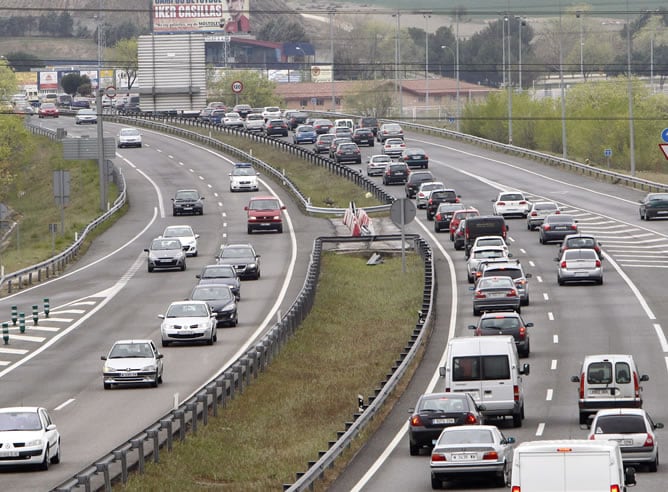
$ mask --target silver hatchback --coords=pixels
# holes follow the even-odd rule
[[[603,284],[603,270],[601,261],[594,249],[568,249],[563,252],[560,258],[555,259],[559,264],[557,275],[558,284],[563,285],[568,282],[580,282],[585,281],[594,282],[600,285]]]

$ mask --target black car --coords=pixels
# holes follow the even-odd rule
[[[368,128],[372,131],[374,136],[376,136],[378,129],[378,122],[377,118],[373,117],[360,117],[357,123],[357,128]]]
[[[225,284],[198,284],[193,289],[190,296],[190,300],[195,300],[206,301],[216,318],[216,327],[225,326],[237,326],[238,320],[237,300],[230,286]]]
[[[245,104],[238,104],[233,107],[232,111],[238,113],[241,117],[245,119],[247,115],[251,113],[253,108],[249,105]]]
[[[213,264],[204,267],[199,274],[195,275],[199,280],[198,284],[224,284],[230,286],[238,302],[240,299],[240,288],[241,284],[238,276],[236,270],[233,265]]]
[[[200,195],[197,190],[188,189],[186,190],[178,190],[172,199],[173,205],[173,216],[186,214],[201,215],[203,214],[203,203],[204,197]]]
[[[330,143],[328,151],[330,159],[334,159],[336,151],[340,143],[353,143],[351,137],[337,137],[333,134],[331,134],[333,137]]]
[[[334,154],[334,158],[337,163],[351,162],[361,164],[361,153],[359,148],[356,143],[350,142],[345,142],[338,145],[336,150]]]
[[[484,418],[481,412],[485,407],[476,404],[470,394],[465,392],[449,392],[447,393],[426,393],[419,398],[415,408],[410,410],[411,414],[409,421],[409,451],[411,456],[418,455],[422,448],[432,448],[444,428],[463,425],[484,425]]]
[[[463,204],[459,203],[452,203],[444,202],[439,205],[433,218],[434,220],[434,231],[438,233],[444,230],[449,232],[450,221],[455,211],[467,208]]]
[[[417,148],[408,148],[403,150],[401,155],[399,159],[405,162],[409,167],[414,168],[421,168],[425,169],[428,168],[429,160],[428,156],[423,149]]]
[[[288,127],[284,120],[280,119],[270,119],[265,122],[263,129],[265,136],[275,136],[275,135],[288,137]]]
[[[317,137],[313,147],[313,151],[318,154],[323,153],[328,153],[331,143],[334,138],[334,134],[325,133],[327,134],[319,134]]]
[[[520,314],[514,311],[502,311],[504,312],[484,313],[479,320],[477,325],[469,325],[468,328],[475,331],[475,336],[498,335],[509,335],[513,336],[518,352],[520,357],[529,357],[530,353],[530,338],[528,328],[533,327],[533,323],[524,321]]]
[[[547,215],[539,228],[539,242],[542,244],[546,244],[553,241],[562,241],[567,235],[579,233],[577,221],[572,215],[563,214]]]
[[[364,144],[370,147],[374,147],[374,135],[371,129],[367,128],[358,128],[353,131],[352,136],[352,140],[358,145]]]
[[[570,234],[564,238],[560,247],[558,256],[561,257],[563,252],[568,249],[591,249],[595,250],[600,260],[603,260],[602,249],[601,245],[598,241],[595,236],[588,234]]]
[[[422,183],[434,181],[434,175],[429,171],[420,171],[416,172],[411,172],[406,182],[405,187],[405,193],[407,198],[414,198],[416,195]]]
[[[292,130],[296,129],[300,125],[305,124],[308,118],[308,114],[303,112],[292,112],[287,120],[288,129]]]
[[[668,193],[650,193],[642,200],[640,200],[639,212],[641,220],[645,220],[649,221],[653,218],[664,217],[668,217]]]
[[[221,246],[218,254],[216,258],[217,264],[224,265],[233,265],[240,279],[259,279],[261,275],[260,262],[260,255],[257,254],[251,244],[227,244]]]
[[[432,191],[426,205],[426,214],[427,220],[433,220],[434,217],[438,208],[441,203],[459,203],[461,196],[457,194],[454,189],[445,189],[443,190],[436,190]]]
[[[382,176],[382,181],[384,185],[395,184],[403,184],[407,181],[410,171],[406,165],[407,164],[394,162],[386,166]]]

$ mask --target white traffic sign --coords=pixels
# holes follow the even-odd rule
[[[109,86],[105,88],[105,95],[109,98],[114,98],[116,95],[117,94],[116,87],[113,86]]]
[[[668,143],[664,144],[659,144],[659,146],[665,157],[668,161]]]
[[[242,92],[244,87],[242,82],[240,81],[234,81],[231,85],[232,91],[236,94],[238,94]]]

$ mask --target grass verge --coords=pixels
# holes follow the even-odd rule
[[[237,398],[232,401],[196,435],[175,446],[173,452],[162,454],[160,464],[147,464],[145,476],[133,475],[127,485],[118,489],[130,491],[184,491],[208,489],[232,491],[280,491],[283,483],[294,483],[296,472],[305,470],[309,461],[317,458],[319,450],[327,450],[327,442],[336,439],[336,434],[357,410],[357,394],[371,395],[410,338],[422,300],[424,273],[421,259],[415,254],[407,255],[407,272],[402,274],[401,257],[386,256],[383,264],[371,267],[366,265],[367,255],[328,252],[323,255],[315,307],[302,326],[264,373]]]

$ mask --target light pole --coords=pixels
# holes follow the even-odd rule
[[[399,76],[399,66],[401,62],[400,35],[400,12],[397,10],[393,17],[396,16],[396,27],[395,50],[395,92],[398,91],[399,97],[399,116],[401,117],[403,113],[402,88],[402,82],[401,84],[402,77]]]
[[[454,50],[448,46],[446,45],[440,45],[441,49],[446,49],[450,51],[450,52],[453,56],[453,78],[457,77],[456,76],[456,55]]]
[[[336,109],[335,89],[334,68],[334,44],[333,23],[334,11],[330,9],[329,13],[330,35],[330,45],[331,67],[331,103],[333,113]]]
[[[519,39],[518,44],[518,92],[522,92],[523,87],[522,86],[522,26],[526,26],[526,18],[519,16],[514,17],[518,20],[518,35]]]
[[[459,11],[457,11],[456,16],[456,30],[455,34],[456,48],[456,101],[456,131],[460,133],[460,117],[461,113],[460,100],[460,72],[459,49]]]
[[[635,152],[635,145],[633,105],[633,88],[631,68],[631,34],[629,4],[628,0],[626,0],[626,24],[627,46],[627,66],[628,88],[629,125],[629,136],[630,140],[629,144],[630,160],[630,174],[634,177],[636,173]]]
[[[562,141],[562,154],[563,158],[567,158],[567,143],[566,120],[566,110],[565,93],[563,73],[563,45],[562,40],[563,36],[562,21],[561,3],[559,0],[559,67],[560,87],[561,107]]]
[[[580,72],[582,80],[584,81],[584,71],[583,54],[584,56],[583,49],[584,45],[583,36],[583,14],[579,9],[576,13],[576,18],[578,18],[580,22]]]
[[[428,73],[429,69],[429,46],[428,42],[429,30],[429,20],[431,17],[431,12],[422,14],[424,18],[426,23],[425,34],[425,102],[426,110],[429,111],[429,77]]]

